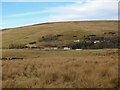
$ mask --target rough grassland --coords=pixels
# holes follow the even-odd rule
[[[117,49],[106,49],[88,50],[74,51],[76,50],[65,51],[61,50],[51,51],[43,51],[32,49],[13,49],[9,50],[5,49],[2,52],[2,57],[9,58],[13,57],[13,58],[17,57],[18,58],[25,58],[22,60],[3,60],[2,63],[2,82],[3,88],[114,88],[118,87],[118,54]],[[79,38],[83,38],[84,35],[94,34],[98,35],[102,35],[106,32],[118,32],[118,21],[114,21],[112,20],[110,21],[83,21],[61,22],[42,24],[33,25],[22,27],[8,29],[4,29],[4,31],[2,31],[2,44],[3,48],[8,48],[11,43],[20,44],[27,44],[31,42],[37,41],[38,39],[39,38],[45,35],[52,34],[63,34],[62,40],[65,44],[68,40],[74,40],[73,36],[75,35]]]
[[[44,51],[24,50],[5,50],[3,51],[3,55],[4,57],[8,57],[16,55],[19,55],[16,57],[22,57],[26,58],[22,60],[10,60],[2,61],[2,68],[3,72],[2,74],[3,78],[2,85],[3,83],[3,88],[72,88],[113,88],[117,87],[118,77],[118,60],[117,49],[101,49],[99,50],[92,50],[72,51]]]
[[[111,32],[109,31],[117,32],[118,30],[118,21],[110,20],[112,21],[84,21],[68,22],[59,22],[47,24],[42,24],[42,25],[40,24],[28,26],[23,27],[13,28],[6,30],[2,32],[2,37],[3,41],[2,39],[3,48],[8,48],[8,47],[11,43],[24,44],[28,44],[28,43],[33,41],[37,41],[38,39],[39,38],[45,35],[52,34],[63,34],[64,36],[62,38],[63,42],[65,42],[65,40],[71,40],[73,39],[73,35],[75,35],[79,37],[77,38],[81,38],[85,35],[94,34],[98,35],[102,35],[105,32]]]

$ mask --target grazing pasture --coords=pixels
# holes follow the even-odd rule
[[[118,87],[118,50],[116,49],[108,49],[82,50],[77,50],[79,51],[73,50],[66,51],[60,50],[54,51],[50,51],[30,50],[7,50],[7,49],[2,51],[3,53],[3,57],[14,57],[23,58],[23,60],[3,60],[2,63],[2,82],[3,88],[114,88]]]
[[[53,40],[57,40],[57,42],[53,42],[55,44],[61,44],[62,41],[62,45],[63,45],[75,39],[78,39],[83,40],[83,37],[89,35],[94,34],[98,36],[103,36],[104,33],[113,32],[117,33],[118,31],[118,21],[116,20],[105,20],[99,21],[95,20],[97,21],[79,21],[63,22],[57,22],[46,24],[41,24],[31,25],[23,27],[13,28],[2,30],[2,48],[9,48],[9,45],[14,44],[22,45],[23,48],[24,46],[24,44],[36,43],[36,42],[41,40],[42,37],[47,35],[47,37],[42,40],[46,39],[45,40],[45,41],[49,41],[48,38],[52,35],[57,35],[57,37],[53,36],[52,37]],[[40,45],[42,45],[46,44],[45,42],[41,42]],[[49,34],[50,36],[48,36]],[[59,36],[59,40],[58,38]],[[52,42],[50,43],[52,44]]]

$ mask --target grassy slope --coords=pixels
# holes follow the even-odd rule
[[[3,47],[6,48],[10,45],[8,44],[15,43],[22,43],[26,44],[30,42],[38,40],[39,37],[49,34],[64,34],[64,37],[62,39],[63,41],[68,40],[69,40],[73,39],[72,35],[76,35],[80,38],[84,36],[84,35],[91,34],[96,34],[100,35],[104,33],[105,32],[112,31],[117,32],[118,30],[118,22],[116,21],[80,21],[82,22],[79,21],[75,22],[58,22],[49,24],[35,25],[28,26],[16,28],[5,30],[7,31],[3,31],[2,36],[3,34]]]

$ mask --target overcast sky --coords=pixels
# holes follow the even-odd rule
[[[76,0],[73,2],[2,2],[2,23],[0,23],[0,28],[10,28],[15,27],[28,25],[40,23],[46,22],[50,22],[67,21],[71,21],[96,20],[117,20],[118,18],[118,1],[120,0]]]

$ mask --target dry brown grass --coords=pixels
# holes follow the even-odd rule
[[[84,56],[86,55],[82,55],[79,57],[60,57],[59,55],[59,59],[57,56],[51,57],[44,57],[33,59],[28,59],[30,60],[25,59],[21,61],[22,60],[10,61],[3,61],[2,66],[3,74],[2,72],[3,78],[3,83],[2,81],[3,87],[4,88],[112,88],[117,87],[118,75],[118,58],[117,53],[112,53],[114,54],[106,55],[90,55]]]
[[[64,40],[73,40],[73,37],[71,36],[75,35],[79,38],[81,38],[92,33],[92,34],[99,35],[103,35],[104,32],[116,32],[117,34],[118,30],[118,21],[116,20],[107,21],[101,20],[103,21],[80,21],[72,22],[74,21],[68,22],[61,22],[49,24],[37,25],[33,26],[29,25],[31,26],[27,26],[20,28],[22,27],[16,28],[12,28],[2,32],[2,47],[4,48],[8,48],[11,43],[20,44],[27,44],[33,41],[37,41],[38,39],[39,38],[46,35],[53,34],[53,35],[56,34],[60,34],[64,35],[61,39],[64,43],[68,42]]]

